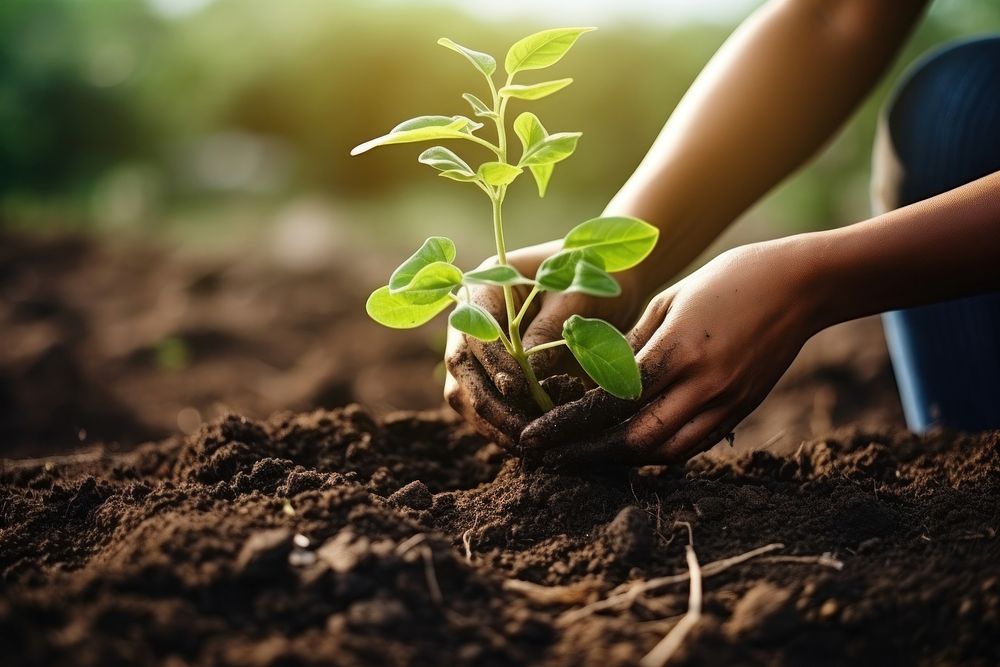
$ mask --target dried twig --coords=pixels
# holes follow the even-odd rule
[[[465,551],[465,558],[467,562],[472,562],[471,536],[473,529],[471,528],[464,532],[462,536],[462,540]]]
[[[772,436],[759,447],[756,449],[761,450],[767,449],[772,446],[782,439],[786,434],[786,430],[780,430]]]
[[[581,604],[592,598],[595,592],[595,583],[586,581],[582,581],[566,586],[546,586],[527,581],[515,579],[508,579],[503,582],[503,589],[518,593],[536,603],[546,605],[555,604],[570,605]]]
[[[94,462],[111,457],[102,444],[88,449],[70,454],[32,458],[14,459],[0,459],[4,470],[17,470],[38,467],[50,467]]]
[[[781,563],[793,563],[816,564],[822,566],[829,567],[836,570],[842,570],[844,566],[843,562],[835,558],[829,553],[825,553],[818,556],[802,555],[803,556],[789,555],[779,555],[762,558],[760,562]]]
[[[690,543],[686,548],[686,558],[689,570],[690,582],[689,604],[687,612],[679,622],[658,642],[656,646],[640,660],[640,667],[661,667],[666,664],[674,653],[681,645],[685,637],[700,619],[702,603],[702,573],[693,547]],[[688,524],[689,535],[692,530]]]
[[[418,533],[398,544],[395,550],[397,555],[402,556],[416,546],[425,542],[427,538],[426,534],[422,533]]]
[[[634,603],[638,597],[669,585],[685,582],[690,579],[690,572],[679,573],[642,582],[634,582],[618,587],[606,598],[577,609],[565,612],[556,621],[557,627],[565,627],[596,612],[620,606],[627,607]],[[701,576],[705,578],[716,575],[732,567],[767,553],[784,548],[780,542],[762,546],[740,555],[712,562],[700,568]]]

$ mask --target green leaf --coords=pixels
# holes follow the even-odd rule
[[[483,128],[483,123],[478,122],[470,119],[464,116],[458,115],[451,117],[456,120],[463,119],[467,121],[467,124],[463,127],[461,131],[466,134],[471,135],[477,130]]]
[[[353,148],[350,152],[351,156],[363,153],[377,146],[443,139],[457,139],[466,138],[469,133],[466,129],[472,121],[462,116],[451,117],[447,116],[422,116],[404,122],[398,125],[387,134],[365,142]]]
[[[421,305],[434,302],[449,294],[453,288],[461,284],[463,274],[458,268],[447,262],[440,261],[428,264],[419,270],[408,285],[400,289],[391,290],[394,296],[400,296],[404,300],[414,304]]]
[[[434,236],[425,240],[418,250],[399,266],[391,275],[388,287],[395,293],[407,287],[412,282],[419,271],[428,265],[437,262],[449,263],[455,260],[456,254],[456,249],[453,241],[445,237]]]
[[[510,184],[515,178],[523,172],[521,168],[501,162],[486,162],[481,164],[478,170],[478,174],[483,180],[491,185],[498,186],[505,186]]]
[[[501,286],[507,285],[530,284],[534,282],[520,274],[514,267],[507,265],[498,265],[472,271],[466,273],[463,281],[467,284],[483,284]]]
[[[476,116],[491,118],[497,118],[497,114],[481,100],[475,95],[468,93],[464,93],[462,96],[471,106]]]
[[[460,45],[447,38],[440,38],[437,42],[437,44],[456,52],[467,58],[482,74],[489,79],[496,69],[496,62],[494,58],[488,54],[476,51]]]
[[[601,259],[591,255],[587,250],[563,250],[549,257],[543,261],[536,273],[536,281],[540,288],[550,291],[566,291],[573,283],[576,273],[578,263],[585,260],[590,262],[599,268]]]
[[[526,150],[519,161],[519,166],[533,166],[556,163],[569,157],[574,151],[581,132],[563,132],[549,135],[544,139]]]
[[[544,197],[554,168],[554,163],[549,163],[542,165],[531,165],[529,168],[535,180],[537,186],[539,197]]]
[[[477,305],[469,303],[461,303],[449,316],[449,325],[462,332],[483,341],[492,341],[500,338],[500,327],[496,320],[489,312]]]
[[[548,133],[534,114],[529,112],[524,112],[518,116],[514,123],[514,130],[522,145],[522,155],[532,147],[548,137]],[[544,197],[554,167],[552,163],[537,165],[530,165],[529,168],[536,183],[540,197]]]
[[[583,259],[576,264],[573,281],[565,291],[570,292],[577,292],[602,297],[615,297],[621,295],[621,287],[615,279],[600,267],[589,261]]]
[[[528,36],[518,41],[509,49],[505,59],[505,68],[509,76],[524,70],[541,69],[552,65],[560,60],[582,34],[597,29],[589,27],[582,28],[563,28],[546,30]]]
[[[366,309],[370,317],[378,323],[391,328],[404,329],[417,327],[429,321],[448,306],[453,301],[447,294],[437,301],[425,304],[415,304],[406,299],[404,295],[391,293],[388,286],[384,286],[372,293],[366,304]]]
[[[562,79],[527,85],[512,84],[499,89],[498,94],[502,97],[509,97],[527,100],[535,100],[543,98],[556,92],[564,88],[574,81],[571,77]]]
[[[638,366],[631,347],[623,335],[614,327],[603,320],[584,318],[578,315],[572,315],[563,325],[563,335],[571,352],[588,375],[609,393],[623,399],[638,399],[642,392],[642,385]]]
[[[587,249],[564,250],[546,259],[540,266],[536,274],[536,280],[539,287],[548,291],[565,292],[579,292],[602,297],[614,297],[620,294],[621,290],[616,280],[605,271],[599,256]]]
[[[448,170],[440,172],[438,175],[449,179],[461,182],[471,182],[476,180],[477,178],[476,174],[472,173],[467,173],[460,170]]]
[[[524,153],[548,137],[548,133],[542,125],[536,115],[530,112],[522,112],[515,120],[513,124],[513,128],[521,143],[522,147],[522,153]]]
[[[462,116],[425,115],[417,117],[401,122],[390,131],[390,133],[408,131],[432,127],[436,127],[449,126],[454,123],[459,123],[457,127],[461,128],[470,121]],[[466,123],[460,123],[463,119]]]
[[[436,146],[426,150],[418,156],[418,161],[434,168],[440,171],[457,171],[468,175],[474,177],[475,173],[470,166],[452,151],[444,147]]]
[[[563,249],[587,249],[601,258],[605,270],[609,272],[621,271],[635,266],[648,256],[655,245],[659,235],[659,229],[639,219],[625,216],[596,218],[587,221],[573,228],[564,239]]]

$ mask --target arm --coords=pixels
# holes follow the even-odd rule
[[[815,321],[817,330],[835,323],[871,314],[1000,289],[1000,171],[945,193],[845,228],[804,236],[795,260],[805,263],[818,282],[811,300],[819,315]]]
[[[725,253],[656,297],[631,333],[645,377],[645,393],[638,404],[627,404],[596,389],[581,400],[557,408],[526,427],[520,440],[522,447],[545,449],[568,442],[573,445],[551,450],[554,458],[598,459],[607,458],[640,463],[679,462],[716,443],[761,402],[810,336],[827,326],[856,317],[1000,288],[1000,171],[954,190],[842,229],[806,234],[740,247]]]
[[[885,69],[925,4],[925,0],[774,0],[748,20],[727,41],[691,87],[638,169],[608,206],[606,215],[634,215],[657,225],[662,233],[655,254],[634,270],[617,275],[623,295],[609,300],[577,294],[543,293],[529,311],[523,339],[526,348],[561,338],[563,322],[574,313],[608,320],[623,329],[632,325],[652,291],[678,275],[731,221],[815,151],[832,134]],[[507,446],[512,446],[531,414],[516,407],[525,390],[520,371],[494,349],[451,331],[445,360],[449,371],[444,394],[449,403],[481,432]],[[553,248],[542,245],[511,253],[508,259],[529,276]],[[532,355],[530,362],[539,378],[557,371],[566,355],[559,348]],[[474,290],[474,299],[503,321],[503,312],[490,288]]]
[[[625,214],[645,219],[662,229],[656,253],[638,269],[637,283],[648,293],[677,276],[737,217],[820,148],[840,126],[889,65],[926,4],[924,0],[889,2],[878,0],[776,0],[768,3],[738,28],[707,65],[673,113],[640,166],[607,207],[606,215]]]

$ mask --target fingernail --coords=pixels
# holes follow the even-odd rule
[[[508,373],[504,372],[498,372],[494,378],[494,384],[501,395],[506,397],[515,391],[516,379]]]
[[[533,437],[521,437],[518,443],[519,447],[523,450],[529,450],[537,448],[540,444],[540,442],[537,438]]]

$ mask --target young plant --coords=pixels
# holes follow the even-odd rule
[[[384,135],[361,144],[350,151],[353,156],[383,145],[445,140],[467,141],[486,149],[492,155],[475,168],[447,147],[433,146],[420,154],[418,161],[439,171],[439,176],[478,187],[491,201],[497,265],[464,273],[453,264],[457,252],[452,240],[433,236],[392,273],[388,284],[376,290],[367,301],[367,312],[377,322],[391,328],[411,328],[424,324],[453,303],[457,305],[448,318],[450,326],[482,341],[499,341],[524,372],[533,398],[543,412],[554,405],[539,383],[528,360],[531,354],[565,344],[587,374],[598,384],[616,397],[637,399],[642,390],[638,368],[631,347],[619,331],[606,321],[573,315],[564,322],[563,339],[524,349],[520,328],[529,306],[540,292],[579,292],[609,298],[620,294],[620,286],[610,274],[634,267],[650,253],[658,237],[658,229],[640,220],[624,216],[595,218],[576,226],[564,238],[561,251],[542,262],[534,278],[524,276],[508,263],[501,209],[509,186],[526,170],[532,174],[540,197],[544,196],[555,165],[573,154],[581,132],[548,133],[534,113],[522,112],[511,125],[522,147],[517,161],[508,158],[507,107],[512,100],[534,101],[555,93],[573,82],[568,78],[526,84],[514,83],[516,74],[546,68],[558,62],[588,28],[563,28],[542,31],[521,39],[510,48],[505,57],[506,82],[498,89],[493,77],[498,65],[493,57],[443,38],[437,43],[465,57],[486,80],[490,103],[471,93],[462,94],[476,117],[495,124],[496,143],[476,134],[484,124],[462,115],[417,117],[401,123]],[[506,308],[507,332],[490,313],[470,300],[467,285],[493,285],[502,289]],[[513,286],[530,285],[530,291],[518,308]]]

